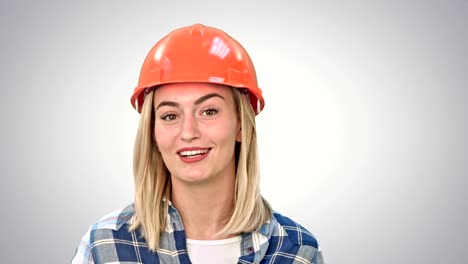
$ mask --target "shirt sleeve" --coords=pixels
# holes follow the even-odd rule
[[[90,245],[90,231],[88,231],[83,237],[81,240],[79,245],[71,262],[71,264],[95,264],[92,253]]]

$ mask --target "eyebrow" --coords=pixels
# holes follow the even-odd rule
[[[211,93],[201,97],[194,101],[194,105],[198,105],[207,100],[214,97],[218,97],[224,100],[226,99],[222,96],[216,93]],[[178,107],[179,105],[180,104],[172,101],[162,101],[161,104],[160,102],[156,108],[156,110],[163,106],[167,106]]]

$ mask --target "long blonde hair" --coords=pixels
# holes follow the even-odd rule
[[[129,230],[140,229],[141,233],[146,240],[150,250],[155,251],[159,248],[160,237],[167,225],[167,215],[171,191],[171,185],[170,174],[161,157],[153,138],[154,116],[153,100],[154,90],[146,95],[143,105],[134,148],[134,157],[133,164],[135,187],[135,218]],[[238,89],[232,88],[234,100],[241,123],[241,142],[236,145],[236,175],[234,205],[232,216],[224,228],[219,233],[223,235],[227,235],[251,232],[258,229],[271,218],[272,212],[270,205],[261,195],[259,185],[259,165],[257,141],[255,123],[255,115],[249,101],[248,97]]]

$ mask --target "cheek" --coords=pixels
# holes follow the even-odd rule
[[[219,126],[217,126],[216,132],[214,136],[218,138],[220,140],[229,143],[236,141],[238,133],[237,124],[228,122],[226,122],[226,123]]]
[[[161,152],[173,145],[173,140],[174,136],[173,135],[173,131],[156,126],[155,127],[153,131],[153,137],[155,141],[158,148]]]

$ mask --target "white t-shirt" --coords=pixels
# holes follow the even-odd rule
[[[193,264],[233,264],[237,263],[241,253],[240,247],[241,241],[241,236],[237,236],[231,238],[219,240],[199,240],[187,239],[187,246],[188,254],[190,259]]]

